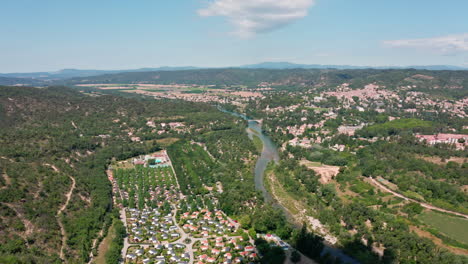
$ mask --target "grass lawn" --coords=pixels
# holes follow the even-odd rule
[[[171,145],[179,140],[179,138],[164,138],[162,139],[157,139],[156,142],[161,145],[161,146],[165,148]]]
[[[253,134],[253,143],[257,150],[258,151],[261,153],[263,149],[263,145],[262,141],[257,135]]]
[[[112,167],[114,169],[131,169],[135,167],[135,165],[129,160],[125,161],[123,161],[113,164]]]
[[[313,161],[311,161],[303,159],[303,160],[300,161],[300,164],[303,165],[304,165],[309,168],[312,167],[318,167],[322,166],[322,163]]]
[[[428,225],[436,229],[441,233],[453,239],[468,245],[468,219],[458,218],[460,217],[454,217],[438,213],[432,211],[424,212],[418,216],[418,219]]]

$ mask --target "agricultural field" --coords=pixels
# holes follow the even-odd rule
[[[197,102],[224,102],[227,98],[230,100],[239,100],[238,104],[246,99],[255,98],[263,98],[264,96],[261,92],[245,90],[245,86],[225,86],[207,85],[185,84],[148,84],[142,83],[126,84],[112,83],[110,84],[78,84],[77,87],[82,88],[89,88],[107,91],[130,93],[149,96],[159,98],[179,99]]]
[[[468,220],[460,217],[456,217],[450,216],[432,211],[424,212],[418,216],[418,219],[429,226],[436,229],[439,232],[447,236],[464,244],[468,245]]]

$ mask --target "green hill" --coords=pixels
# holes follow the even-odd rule
[[[154,142],[161,137],[145,124],[150,117],[158,122],[182,121],[195,130],[194,135],[210,131],[213,124],[226,128],[233,126],[233,117],[220,112],[212,106],[179,101],[133,99],[111,96],[89,96],[64,87],[37,88],[23,87],[0,87],[0,259],[0,263],[62,263],[59,258],[62,245],[61,222],[65,231],[64,257],[71,263],[86,263],[91,250],[91,243],[101,229],[110,224],[112,207],[111,186],[105,173],[108,164],[114,159],[124,159],[140,154],[158,150],[159,146]],[[66,203],[66,195],[72,189],[71,197],[63,213],[58,215],[58,210]],[[130,138],[129,133],[141,138],[143,142],[133,142]],[[184,134],[168,132],[167,137],[185,137]],[[77,186],[72,190],[73,179]]]

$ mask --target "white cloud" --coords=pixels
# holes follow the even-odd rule
[[[309,8],[313,5],[315,0],[214,0],[205,8],[197,11],[200,16],[225,16],[231,24],[235,27],[234,34],[241,37],[245,38],[254,36],[259,33],[266,33],[289,24],[297,20],[306,16]]]
[[[384,41],[384,44],[393,47],[411,48],[418,49],[427,49],[436,51],[446,55],[455,54],[468,51],[468,32],[463,34],[448,35],[440,37],[428,38],[410,39],[398,40],[394,40]]]

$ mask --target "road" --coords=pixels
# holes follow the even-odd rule
[[[423,207],[429,209],[446,213],[448,213],[463,217],[468,219],[468,215],[444,209],[425,203],[406,197],[401,194],[391,190],[376,180],[374,178],[370,177],[372,184],[376,186],[380,189],[386,192],[393,194],[393,195],[403,199],[409,201],[420,204]]]
[[[128,241],[128,236],[125,236],[124,240],[124,244],[122,250],[122,259],[124,260],[126,259],[126,255],[128,248],[130,245]],[[127,224],[127,220],[126,213],[124,208],[123,207],[120,211],[120,218],[122,221],[126,229],[127,228],[128,228]]]

